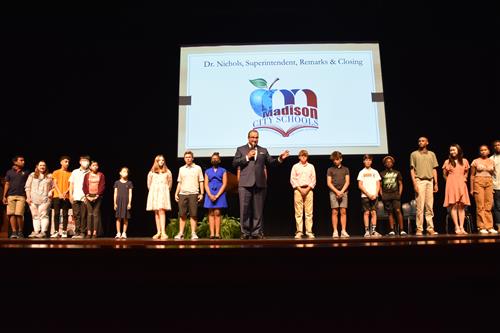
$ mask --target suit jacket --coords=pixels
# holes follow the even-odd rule
[[[247,161],[246,156],[251,148],[246,144],[237,148],[233,161],[233,167],[240,168],[240,173],[239,186],[248,187],[254,186],[263,188],[267,187],[267,183],[265,173],[265,166],[280,163],[280,161],[270,156],[266,148],[257,145],[257,158]]]

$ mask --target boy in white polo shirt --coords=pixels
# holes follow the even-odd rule
[[[197,221],[197,214],[198,204],[203,199],[204,193],[204,179],[201,167],[197,165],[193,162],[194,159],[192,151],[186,151],[184,154],[184,160],[186,164],[179,169],[178,182],[175,194],[175,199],[178,203],[180,219],[179,226],[179,233],[173,238],[178,239],[183,239],[184,231],[187,215],[189,213],[191,228],[191,239],[199,239],[196,233]]]

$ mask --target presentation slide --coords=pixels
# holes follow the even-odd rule
[[[300,149],[307,149],[310,155],[329,155],[334,149],[346,154],[383,154],[388,153],[379,45],[375,43],[346,43],[342,44],[301,44],[200,46],[181,47],[180,74],[178,144],[178,156],[182,157],[185,150],[190,150],[198,157],[207,157],[217,151],[223,156],[234,156],[237,147],[246,143],[249,130],[256,129],[260,132],[259,144],[269,149],[270,154],[276,155],[286,149],[296,155]]]

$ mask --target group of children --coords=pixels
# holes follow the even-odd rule
[[[389,215],[390,229],[389,235],[395,235],[394,228],[394,217],[395,215],[400,227],[400,235],[407,235],[403,228],[403,220],[401,210],[402,178],[400,172],[393,169],[395,159],[391,156],[384,157],[383,162],[386,169],[380,173],[371,167],[373,159],[372,155],[363,155],[363,162],[364,167],[357,176],[358,186],[361,192],[361,201],[363,212],[363,219],[365,230],[365,237],[380,236],[376,229],[377,219],[376,211],[377,199],[380,193],[385,208]],[[334,151],[330,157],[333,164],[327,171],[327,185],[329,189],[331,212],[331,219],[333,231],[332,238],[346,238],[350,237],[347,231],[348,190],[350,183],[350,173],[348,168],[342,164],[343,159],[341,151]],[[296,222],[296,229],[295,238],[299,239],[303,237],[302,226],[302,211],[305,211],[306,237],[311,238],[315,237],[312,231],[312,215],[313,207],[312,200],[313,196],[312,191],[316,182],[314,168],[308,161],[308,154],[307,150],[300,150],[299,155],[299,162],[292,167],[290,181],[294,190],[294,202]],[[340,215],[340,234],[338,226],[339,217]]]
[[[449,154],[442,167],[443,175],[446,182],[444,205],[447,209],[454,223],[456,234],[468,234],[464,229],[465,207],[470,205],[469,193],[474,196],[476,207],[476,222],[480,234],[499,234],[494,226],[492,210],[495,209],[495,219],[500,223],[500,201],[498,197],[500,193],[500,178],[497,174],[500,169],[500,139],[493,142],[494,154],[490,157],[489,147],[485,144],[479,147],[479,156],[470,165],[463,155],[461,147],[457,144],[450,145]],[[385,168],[381,173],[372,168],[373,157],[367,154],[363,156],[363,168],[357,175],[358,187],[361,193],[361,202],[365,232],[363,237],[380,237],[377,227],[377,204],[380,196],[389,221],[389,236],[395,236],[395,223],[399,226],[399,234],[403,236],[408,234],[404,229],[401,199],[403,184],[401,173],[394,169],[395,158],[389,155],[381,159]],[[427,235],[436,235],[433,222],[433,194],[438,191],[437,167],[439,167],[435,154],[427,149],[429,143],[427,137],[420,137],[418,143],[418,149],[410,155],[410,171],[416,197],[416,236],[422,236],[424,216],[427,224]],[[331,155],[333,166],[327,170],[327,184],[329,191],[332,216],[333,238],[349,238],[346,228],[348,197],[347,193],[350,183],[349,169],[342,164],[342,154],[335,150]],[[307,162],[308,152],[302,149],[299,153],[299,161],[292,169],[290,181],[295,191],[294,200],[295,204],[296,230],[295,238],[302,238],[302,212],[305,211],[306,236],[314,239],[312,231],[312,189],[317,181],[310,181],[315,168]],[[466,187],[470,171],[470,191]],[[338,226],[339,214],[341,229],[339,234]]]
[[[194,163],[194,157],[192,151],[185,151],[184,156],[185,165],[180,168],[174,197],[179,209],[179,230],[174,239],[183,239],[187,218],[189,214],[191,230],[190,239],[199,239],[196,232],[197,224],[198,206],[204,198],[204,208],[208,209],[210,239],[220,239],[221,209],[227,208],[225,189],[227,185],[227,174],[225,169],[219,166],[220,162],[219,152],[213,153],[211,157],[211,167],[203,173],[201,167]],[[148,183],[147,211],[154,211],[157,231],[152,239],[168,239],[165,223],[167,211],[171,210],[170,193],[172,186],[172,174],[165,164],[165,158],[161,155],[157,155],[148,176]]]
[[[68,210],[72,208],[75,231],[73,238],[96,237],[101,233],[101,204],[106,182],[97,161],[91,161],[88,156],[81,156],[79,160],[80,167],[72,171],[68,170],[70,159],[67,155],[60,158],[60,168],[50,175],[45,161],[39,161],[31,174],[24,170],[25,161],[21,155],[13,158],[13,167],[6,173],[3,200],[6,205],[12,231],[11,238],[23,238],[24,211],[25,203],[29,205],[33,220],[33,230],[29,238],[42,238],[48,236],[50,225],[50,211],[54,208],[54,232],[49,236],[67,238]],[[470,171],[470,194],[475,197],[477,226],[481,234],[498,234],[493,225],[492,206],[499,186],[496,171],[500,169],[500,140],[493,143],[494,155],[490,158],[488,145],[480,145],[480,156],[470,164],[463,156],[461,147],[456,144],[450,145],[449,156],[442,167],[446,184],[444,206],[448,209],[453,220],[456,234],[464,234],[465,206],[470,205],[467,177]],[[179,208],[179,231],[174,238],[183,240],[186,221],[189,214],[192,240],[198,238],[196,233],[198,206],[203,200],[203,205],[208,211],[210,239],[220,239],[221,209],[227,208],[226,190],[227,184],[227,172],[220,164],[219,152],[211,155],[211,166],[203,173],[200,166],[196,165],[192,151],[185,151],[184,164],[179,170],[174,198]],[[399,225],[399,235],[405,235],[401,205],[403,187],[402,174],[394,168],[395,158],[389,155],[381,159],[385,168],[381,173],[372,168],[373,159],[372,155],[363,155],[363,169],[358,173],[357,180],[361,196],[365,237],[379,237],[376,213],[379,195],[389,218],[389,235],[396,235],[395,224]],[[433,193],[438,191],[435,153],[427,150],[428,140],[423,136],[419,141],[419,148],[410,155],[411,175],[416,196],[417,224],[416,235],[423,235],[424,210],[428,235],[437,235],[432,221],[433,213]],[[304,237],[303,218],[305,214],[305,236],[313,239],[313,191],[316,185],[316,175],[314,166],[308,162],[308,150],[301,150],[298,155],[300,161],[292,166],[290,181],[294,193],[295,222],[296,226],[295,239]],[[157,233],[151,238],[164,240],[168,238],[166,230],[166,212],[172,210],[170,194],[173,185],[172,174],[167,167],[163,155],[157,155],[147,178],[148,193],[146,211],[154,211]],[[329,189],[333,238],[348,238],[347,226],[348,189],[350,185],[350,171],[343,163],[342,152],[334,151],[331,155],[332,166],[327,171],[327,185]],[[132,204],[133,183],[128,179],[129,171],[127,167],[122,167],[119,172],[120,177],[114,184],[113,198],[116,222],[116,238],[127,238],[127,230]],[[61,209],[62,213],[62,233],[59,232]]]
[[[60,168],[50,174],[45,161],[40,161],[36,164],[34,172],[29,173],[24,170],[25,161],[22,156],[14,156],[13,161],[13,167],[6,173],[3,200],[7,207],[7,213],[12,231],[10,238],[24,238],[24,212],[25,204],[28,204],[32,215],[33,225],[33,232],[27,237],[32,238],[45,238],[49,235],[51,209],[54,208],[54,230],[50,237],[55,238],[59,237],[68,238],[68,231],[69,211],[71,207],[76,230],[71,238],[95,238],[102,233],[101,216],[101,205],[106,183],[104,174],[99,171],[99,165],[97,161],[91,161],[89,156],[81,156],[79,161],[80,167],[71,172],[68,170],[70,159],[67,155],[60,158]],[[132,183],[128,179],[128,168],[124,167],[120,169],[120,179],[114,183],[114,207],[116,212],[117,226],[117,238],[127,238],[126,232],[132,200]],[[59,234],[61,212],[62,210],[62,230]],[[123,233],[120,232],[120,227],[123,219]]]

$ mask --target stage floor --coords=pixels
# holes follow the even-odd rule
[[[150,238],[131,238],[124,240],[109,238],[87,239],[0,239],[0,285],[4,287],[2,296],[8,308],[3,326],[19,330],[19,323],[33,330],[52,330],[54,326],[80,332],[111,330],[141,332],[167,328],[181,331],[213,331],[249,332],[264,331],[289,332],[325,332],[334,330],[384,332],[444,332],[464,329],[469,332],[485,331],[498,311],[489,304],[500,296],[500,237],[491,235],[444,235],[335,239],[328,237],[296,240],[292,237],[270,237],[260,240],[154,240]],[[45,305],[37,308],[35,317],[27,303],[39,301]],[[27,317],[34,318],[33,323],[25,324]],[[54,317],[54,312],[62,313],[61,317]]]
[[[238,239],[216,240],[205,239],[191,240],[154,240],[150,238],[138,238],[118,239],[112,238],[82,239],[54,239],[50,238],[40,239],[0,239],[0,249],[17,248],[48,249],[96,249],[100,248],[107,249],[191,249],[256,248],[299,248],[374,247],[431,246],[495,244],[500,245],[500,235],[485,235],[473,234],[465,235],[441,234],[434,236],[405,236],[361,237],[339,238],[324,237],[296,239],[292,237],[268,237],[261,239],[242,240]]]

